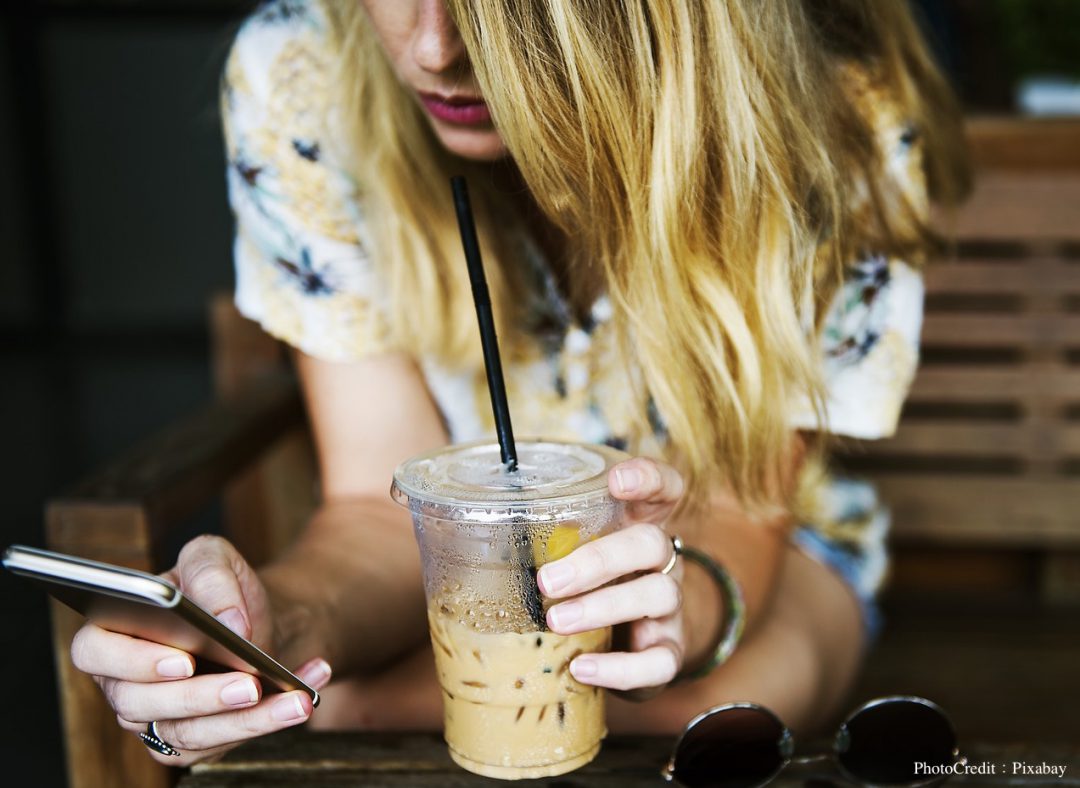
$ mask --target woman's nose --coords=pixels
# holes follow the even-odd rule
[[[434,74],[440,74],[459,64],[464,54],[464,46],[455,24],[446,8],[444,0],[420,0],[417,23],[412,47],[414,60],[422,69]]]

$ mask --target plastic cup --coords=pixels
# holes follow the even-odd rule
[[[410,459],[395,470],[392,497],[411,510],[422,560],[430,630],[444,705],[445,736],[453,760],[469,771],[506,780],[560,775],[588,763],[596,755],[606,731],[602,690],[576,682],[567,666],[579,654],[606,651],[610,645],[610,628],[565,636],[550,632],[543,622],[547,603],[540,598],[535,578],[537,568],[616,528],[623,506],[608,494],[607,471],[629,456],[606,446],[528,440],[518,441],[518,470],[506,473],[497,442],[481,442],[448,447]]]

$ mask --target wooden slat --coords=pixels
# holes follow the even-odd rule
[[[1035,261],[1026,259],[1021,262],[1002,262],[958,260],[941,262],[928,266],[924,274],[927,294],[1031,294],[1068,295],[1080,292],[1080,265],[1048,260]]]
[[[1080,345],[1080,315],[1046,314],[972,314],[928,313],[924,321],[922,339],[924,345],[938,345],[962,347],[1037,347],[1044,349],[1048,346],[1068,347]]]
[[[870,456],[909,455],[938,456],[987,457],[1015,456],[1026,457],[1072,457],[1080,455],[1080,425],[1051,423],[1043,424],[998,424],[975,421],[965,422],[938,420],[904,422],[895,437],[889,439],[863,443],[862,450]]]
[[[1074,516],[1080,509],[1080,485],[1070,480],[1032,480],[991,475],[957,476],[883,473],[874,475],[882,496],[893,512],[893,531],[897,539],[914,539],[944,543],[997,543],[1010,545],[1047,547],[1080,545],[1080,519]]]
[[[48,503],[46,509],[46,538],[50,548],[69,554],[132,568],[149,570],[153,569],[151,561],[152,549],[151,526],[141,505],[132,501],[110,502],[74,502],[55,500]]]
[[[903,423],[895,437],[886,440],[865,442],[861,448],[867,455],[877,456],[901,454],[927,456],[1013,456],[1026,454],[1031,448],[1032,437],[1030,429],[1026,425],[1016,424],[957,423],[945,421],[914,422]]]
[[[1049,174],[1021,174],[1009,172],[983,172],[978,179],[970,200],[956,212],[955,223],[942,216],[937,219],[943,231],[961,240],[1043,242],[1080,240],[1080,175],[1073,173]]]
[[[1064,403],[1080,401],[1080,371],[1062,365],[1048,368],[1020,365],[1013,367],[996,367],[984,365],[944,366],[923,366],[917,375],[910,396],[913,401],[984,403],[988,402],[1021,401],[1032,397]]]
[[[1051,553],[1045,556],[1042,580],[1042,599],[1056,605],[1080,605],[1080,550]]]
[[[969,118],[966,122],[966,131],[973,162],[979,169],[1017,169],[1025,171],[1055,171],[1080,169],[1080,120],[1069,118],[1026,118],[1015,116]]]
[[[890,544],[890,569],[886,588],[889,599],[907,596],[921,597],[928,594],[975,595],[997,594],[1018,597],[1023,593],[1034,600],[1040,592],[1039,577],[1043,563],[1036,551],[1012,549],[1007,550],[991,545],[971,545],[947,547],[900,540]]]

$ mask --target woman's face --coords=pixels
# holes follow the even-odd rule
[[[414,92],[441,143],[451,152],[464,158],[493,161],[506,155],[506,148],[494,127],[487,107],[482,98],[457,29],[442,0],[361,0],[386,53],[402,82]]]

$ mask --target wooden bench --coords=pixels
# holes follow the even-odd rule
[[[1020,583],[1047,588],[1046,598],[1063,599],[1076,589],[1078,532],[1074,522],[1080,403],[1076,335],[1080,184],[1080,124],[975,123],[971,126],[984,175],[974,201],[960,214],[957,233],[965,243],[960,261],[931,269],[925,364],[896,440],[849,450],[842,461],[875,474],[895,512],[896,553],[893,593],[920,589],[1009,589]],[[256,565],[276,553],[314,505],[313,468],[296,381],[282,375],[283,349],[221,301],[213,312],[218,401],[152,438],[50,502],[46,511],[47,541],[52,549],[151,571],[164,569],[190,516],[225,493],[226,533]],[[67,648],[82,619],[56,604],[52,618],[71,788],[164,787],[177,778],[148,757],[139,739],[121,730],[93,682],[71,666]],[[933,663],[908,660],[902,636],[891,661],[873,657],[864,688],[895,686],[898,670],[917,688],[933,671]],[[959,693],[953,704],[981,709],[979,696]],[[1070,165],[1066,172],[1049,169],[1048,150]],[[1022,169],[1029,153],[1037,159],[1034,171]],[[964,311],[963,305],[980,305],[982,312]],[[885,670],[875,685],[876,665]]]
[[[849,447],[840,460],[845,466],[873,477],[894,513],[895,577],[898,587],[950,586],[949,574],[961,577],[952,586],[974,583],[1003,590],[1023,585],[1052,601],[1080,600],[1080,346],[1080,121],[984,121],[970,124],[979,175],[975,196],[955,218],[956,257],[930,266],[926,273],[927,295],[921,365],[895,439]]]

